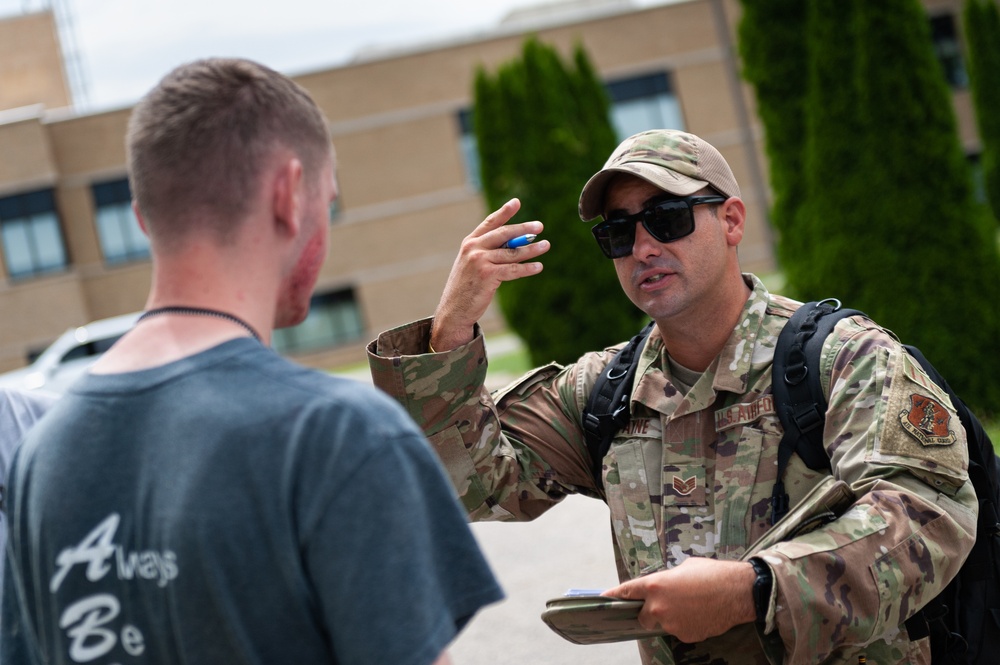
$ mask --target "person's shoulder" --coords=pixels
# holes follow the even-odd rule
[[[768,315],[785,319],[789,318],[801,307],[803,303],[788,297],[776,294],[770,294],[767,305],[766,311]]]
[[[320,410],[329,410],[343,417],[360,414],[371,423],[397,424],[402,420],[400,416],[405,413],[400,405],[388,395],[367,382],[351,378],[338,376],[318,369],[302,366],[275,353],[272,359],[258,368],[275,390],[288,400]]]
[[[567,387],[573,387],[573,399],[567,398],[566,402],[573,402],[577,411],[582,413],[600,377],[616,358],[630,343],[631,339],[608,346],[603,349],[585,353],[571,365],[559,368],[565,377],[564,382]],[[634,351],[633,362],[642,364],[642,355],[647,354],[658,357],[662,349],[663,343],[658,329],[654,324]],[[637,329],[636,332],[638,336],[644,329]]]
[[[262,364],[257,368],[270,380],[282,384],[291,390],[301,391],[309,395],[314,395],[322,399],[352,402],[365,402],[385,400],[392,401],[381,391],[366,382],[350,378],[338,376],[322,370],[301,365],[275,353],[268,363]]]
[[[845,340],[860,333],[868,332],[876,336],[883,336],[889,339],[895,339],[893,333],[880,325],[862,312],[857,312],[839,320],[834,329],[838,336]],[[783,327],[796,311],[803,307],[804,303],[785,296],[770,293],[766,311],[768,316],[773,319],[779,326]]]
[[[853,310],[850,314],[838,319],[821,347],[821,365],[825,367],[833,366],[834,359],[844,353],[854,356],[872,354],[876,348],[884,348],[896,353],[901,347],[900,341],[892,331],[882,326],[861,311]],[[804,303],[783,296],[771,294],[768,308],[767,326],[776,344],[777,337],[794,313],[802,307]]]

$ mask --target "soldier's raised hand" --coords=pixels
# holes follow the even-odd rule
[[[550,243],[545,239],[511,249],[504,246],[506,242],[524,235],[541,233],[544,225],[539,221],[531,221],[519,224],[505,225],[521,207],[517,198],[510,200],[489,216],[464,238],[435,313],[430,342],[435,351],[444,352],[472,340],[474,325],[484,314],[501,283],[537,274],[542,271],[542,263],[532,260],[549,251]]]

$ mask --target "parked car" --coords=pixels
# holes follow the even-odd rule
[[[26,390],[43,390],[56,394],[62,394],[68,386],[81,376],[114,343],[135,324],[140,313],[133,313],[100,320],[67,330],[48,347],[28,366],[0,375],[0,386],[15,387]]]

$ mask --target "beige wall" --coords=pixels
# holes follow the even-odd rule
[[[6,123],[0,124],[0,186],[0,196],[50,185],[58,178],[58,172],[52,151],[50,137],[37,114],[40,109],[35,109],[32,115],[17,114],[14,119]],[[0,120],[4,115],[0,111]],[[8,117],[14,113],[8,112]]]
[[[300,358],[304,362],[325,366],[363,360],[362,345],[378,331],[432,313],[461,240],[488,212],[479,193],[466,182],[457,112],[468,107],[476,67],[493,68],[518,54],[525,34],[499,31],[494,35],[367,57],[349,65],[296,75],[328,116],[338,157],[338,177],[342,193],[341,214],[332,229],[329,258],[319,278],[318,292],[352,287],[367,329],[364,341]],[[25,353],[53,339],[68,327],[142,308],[151,278],[148,261],[110,268],[104,264],[95,228],[91,184],[125,176],[124,135],[129,109],[81,115],[34,108],[0,114],[0,195],[53,185],[72,266],[66,274],[12,283],[0,277],[0,370],[22,363]],[[693,0],[537,30],[537,36],[568,54],[580,42],[606,80],[666,71],[681,103],[685,128],[706,138],[723,152],[740,182],[750,214],[740,254],[745,269],[767,272],[774,267],[767,216],[769,194],[760,126],[756,119],[752,90],[740,80],[733,42],[739,15],[739,0]],[[960,90],[955,97],[962,139],[970,152],[979,148],[968,93]],[[925,0],[934,11],[960,11],[962,0]],[[27,88],[48,109],[66,105],[66,97],[43,96]],[[504,324],[495,308],[483,319],[484,328],[496,329]],[[50,43],[40,40],[40,54],[26,58],[29,64],[51,56]],[[5,61],[5,36],[12,26],[0,20],[0,63]],[[66,89],[61,66],[48,76]],[[37,28],[52,18],[26,17]]]
[[[37,104],[42,104],[49,109],[69,106],[71,102],[70,94],[65,74],[55,21],[50,11],[6,18],[0,21],[0,109],[9,109]]]

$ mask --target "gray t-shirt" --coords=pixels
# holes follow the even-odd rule
[[[441,466],[426,440],[396,403],[370,386],[297,367],[250,339],[238,339],[164,367],[126,374],[87,376],[70,390],[21,446],[13,463],[10,488],[11,542],[21,587],[18,594],[5,593],[3,662],[23,662],[36,637],[46,663],[311,663],[429,665],[479,608],[502,597]]]

